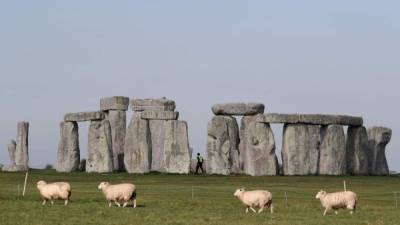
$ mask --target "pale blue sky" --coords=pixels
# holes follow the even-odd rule
[[[0,6],[0,102],[1,107],[0,128],[0,163],[6,164],[9,160],[6,148],[9,139],[16,138],[16,121],[25,120],[30,121],[30,153],[31,165],[40,166],[55,162],[59,135],[58,125],[65,113],[98,109],[100,97],[118,95],[140,98],[165,96],[175,100],[182,119],[188,121],[190,142],[195,151],[205,152],[206,144],[206,126],[212,115],[210,108],[213,103],[232,101],[257,101],[265,103],[267,112],[304,113],[337,113],[363,116],[366,126],[379,125],[391,127],[394,135],[386,150],[390,169],[400,170],[400,142],[396,131],[400,129],[400,61],[400,18],[398,1],[227,1],[1,1]],[[87,123],[80,126],[82,157],[86,157]],[[281,147],[281,126],[274,126],[278,155]]]

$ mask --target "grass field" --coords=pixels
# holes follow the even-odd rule
[[[340,224],[344,225],[373,224],[400,224],[400,208],[396,209],[393,191],[400,191],[400,177],[285,177],[213,176],[177,175],[156,174],[144,175],[134,175],[123,173],[101,174],[72,173],[68,174],[45,170],[32,170],[29,175],[27,190],[25,197],[21,196],[24,177],[24,173],[8,173],[0,172],[0,224],[30,224],[178,224],[215,225],[236,224],[281,224],[285,225]],[[355,215],[351,215],[346,211],[340,211],[338,216],[332,212],[326,216],[322,216],[323,209],[314,197],[317,191],[323,188],[328,191],[339,191],[343,189],[342,183],[345,178],[348,188],[356,192],[359,197],[359,208]],[[136,184],[138,191],[138,208],[126,208],[108,207],[101,192],[96,187],[102,181],[108,181],[112,183],[127,182],[132,182]],[[245,187],[249,189],[266,189],[272,192],[274,200],[275,213],[271,215],[268,211],[261,214],[245,213],[244,208],[233,195],[235,188]],[[42,206],[39,194],[36,188],[36,182],[41,179],[51,182],[56,181],[67,181],[71,183],[72,189],[71,205],[63,206],[61,202],[57,202],[54,206],[48,205]],[[288,198],[287,205],[285,199],[285,191]]]

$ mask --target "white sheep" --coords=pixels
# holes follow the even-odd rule
[[[351,215],[356,210],[357,200],[357,196],[354,192],[350,191],[339,192],[333,193],[328,193],[322,190],[317,193],[316,198],[316,199],[320,199],[320,201],[325,210],[323,214],[325,216],[328,211],[332,209],[334,209],[336,214],[338,213],[337,209],[349,209]]]
[[[248,213],[249,207],[255,214],[256,212],[257,211],[253,208],[255,207],[259,207],[258,213],[260,213],[266,208],[270,208],[270,212],[273,213],[272,196],[272,195],[269,191],[261,190],[247,191],[243,188],[239,189],[237,189],[234,194],[246,207],[246,213]]]
[[[37,182],[37,187],[43,200],[42,206],[43,205],[45,205],[47,200],[49,200],[53,206],[54,202],[53,200],[65,200],[65,201],[64,205],[68,205],[69,199],[71,195],[71,187],[69,183],[65,182],[46,183],[46,182],[42,180]]]
[[[134,184],[127,183],[112,185],[110,183],[106,182],[101,182],[98,187],[99,190],[102,190],[103,193],[109,203],[109,207],[111,207],[113,201],[119,207],[121,207],[121,203],[123,202],[123,207],[126,207],[129,202],[129,200],[133,200],[134,208],[136,208],[136,188]]]

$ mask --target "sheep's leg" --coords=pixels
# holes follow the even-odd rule
[[[64,204],[65,206],[68,205],[69,200],[67,199],[66,199]]]
[[[246,208],[245,212],[248,213],[249,209],[249,207],[246,207]]]
[[[260,210],[259,208],[258,213],[261,213],[264,209],[264,207],[260,207]]]
[[[111,207],[112,206],[112,202],[110,201],[108,206]]]
[[[323,216],[325,216],[329,209],[327,208],[326,208],[323,214]]]
[[[121,204],[119,202],[115,201],[115,204],[119,207],[121,207]]]
[[[274,210],[274,208],[272,204],[270,206],[270,213],[273,214]]]
[[[45,205],[46,203],[46,199],[44,199],[42,203],[42,205]]]
[[[52,200],[50,200],[52,206],[53,204],[54,206],[54,201]]]
[[[252,207],[250,207],[251,210],[255,213],[256,213],[256,210]]]
[[[128,205],[128,201],[125,201],[123,205],[123,209],[124,208]]]
[[[335,210],[335,214],[338,215],[338,210]]]
[[[136,201],[136,199],[133,200],[134,208],[138,207],[137,206]]]

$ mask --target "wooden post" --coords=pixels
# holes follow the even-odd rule
[[[346,183],[345,179],[343,182],[344,187],[344,191],[347,192]]]
[[[287,205],[288,204],[288,200],[287,193],[286,191],[284,192],[285,196],[285,204]]]
[[[26,186],[27,184],[28,172],[26,172],[24,184],[22,196],[25,196]]]

